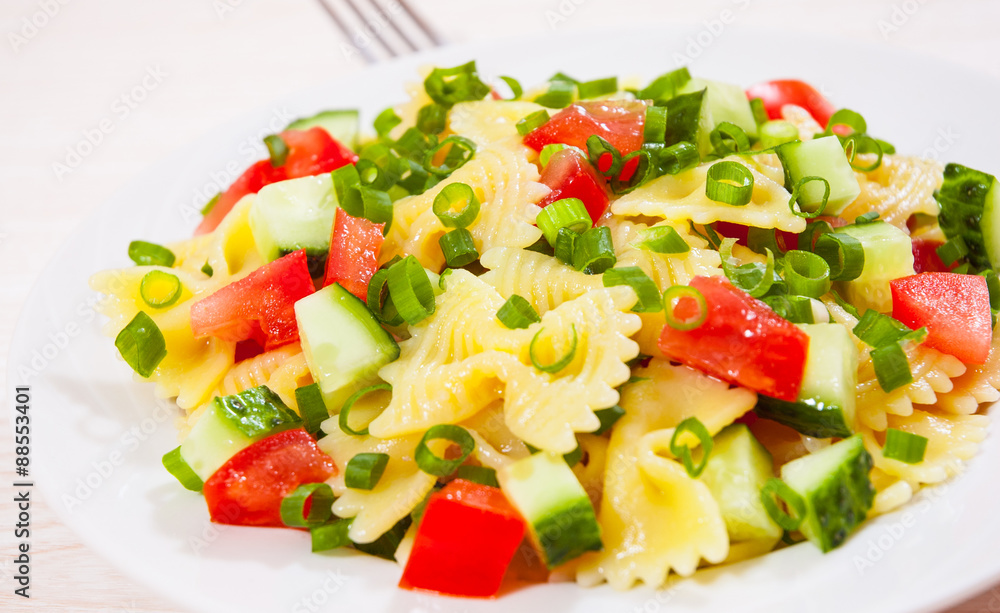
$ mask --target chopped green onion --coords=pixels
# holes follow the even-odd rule
[[[500,487],[496,476],[496,470],[490,467],[469,465],[462,465],[457,468],[456,477],[471,482],[498,488]]]
[[[664,74],[656,78],[648,85],[644,88],[636,92],[636,98],[642,100],[648,100],[661,101],[672,97],[678,92],[676,91],[692,79],[687,67],[682,67]]]
[[[580,99],[584,99],[595,98],[604,95],[614,93],[618,91],[618,80],[616,76],[609,77],[583,82],[577,84],[577,91]]]
[[[807,513],[805,499],[783,481],[777,478],[771,478],[763,487],[760,495],[761,501],[772,520],[786,531],[793,531],[798,529]],[[794,514],[789,514],[780,508],[776,498],[781,500]]]
[[[527,251],[531,251],[545,255],[554,256],[554,249],[543,236],[524,249]]]
[[[539,329],[533,337],[529,347],[529,357],[533,366],[540,371],[552,374],[558,373],[569,365],[576,355],[578,340],[575,324],[571,325],[572,335],[571,345],[568,351],[560,358],[549,364],[543,364],[537,359],[535,348],[539,338],[543,332],[544,328]]]
[[[664,143],[666,138],[667,108],[660,106],[646,107],[644,127],[644,143]]]
[[[330,415],[318,383],[298,387],[295,391],[295,398],[299,414],[303,421],[306,431],[312,434],[320,433],[320,424],[327,419]]]
[[[795,295],[775,295],[762,298],[765,303],[781,317],[793,323],[801,323],[808,324],[815,323],[811,298],[805,296]]]
[[[191,491],[199,492],[203,490],[204,483],[198,475],[193,470],[181,455],[181,448],[177,447],[163,456],[162,463],[168,472],[172,475],[187,489]]]
[[[354,518],[340,519],[311,528],[311,535],[312,553],[320,552],[349,546],[351,543],[348,532]]]
[[[335,194],[342,208],[348,192],[353,188],[361,187],[361,180],[357,167],[353,164],[348,164],[330,172]],[[351,216],[360,217],[361,215],[353,215]]]
[[[636,158],[637,162],[631,175],[627,180],[623,180],[618,176],[612,176],[610,183],[611,189],[617,195],[624,195],[643,185],[646,181],[656,174],[650,153],[647,150],[642,149],[631,152],[622,158],[622,167],[623,171],[627,168],[632,160]]]
[[[586,157],[586,154],[581,150],[579,148],[561,143],[555,143],[544,146],[539,155],[539,163],[543,168],[548,165],[549,162],[554,154],[565,149],[571,149],[581,154],[581,156]]]
[[[616,177],[621,173],[622,167],[622,157],[618,149],[603,138],[597,135],[592,135],[587,138],[586,144],[588,153],[588,159],[593,167],[606,177]],[[606,163],[607,158],[610,158],[610,162]]]
[[[824,134],[829,135],[833,134],[833,128],[836,126],[842,126],[849,127],[855,133],[863,134],[867,132],[867,124],[862,115],[849,109],[844,108],[837,111],[829,118]]]
[[[769,118],[762,99],[758,97],[750,100],[751,111],[753,115],[755,123],[760,127],[768,122]]]
[[[204,216],[208,215],[214,208],[218,202],[222,195],[222,193],[218,192],[207,202],[201,210],[200,213]]]
[[[354,404],[364,396],[370,393],[378,391],[392,391],[392,386],[387,383],[381,383],[360,390],[351,396],[344,404],[338,416],[338,424],[342,432],[355,436],[365,436],[369,434],[369,430],[367,426],[362,430],[354,430],[349,424],[349,415]]]
[[[355,166],[357,168],[360,180],[362,185],[381,191],[388,191],[395,183],[396,179],[384,169],[373,161],[369,159],[362,158],[358,160]]]
[[[576,247],[576,243],[580,236],[580,234],[568,228],[561,228],[558,232],[556,242],[554,246],[554,256],[560,261],[568,265],[573,265],[573,254]]]
[[[571,468],[575,466],[582,460],[583,456],[583,451],[582,447],[578,444],[576,448],[572,451],[568,453],[563,455],[564,460]]]
[[[833,229],[829,222],[822,220],[816,220],[807,223],[806,228],[803,232],[798,235],[798,248],[807,251],[814,251],[816,243],[819,237],[825,234],[832,233]]]
[[[709,432],[702,422],[697,417],[688,417],[678,424],[671,438],[669,446],[671,454],[680,459],[684,466],[686,471],[691,478],[698,478],[707,465],[713,446],[713,440]],[[688,445],[683,445],[678,442],[679,437],[686,433],[690,433],[698,438],[703,451],[702,458],[699,464],[695,466],[692,458],[691,449]]]
[[[115,345],[126,362],[137,373],[144,378],[148,378],[167,354],[165,338],[153,320],[144,311],[139,311],[135,316],[118,334],[115,341]]]
[[[167,248],[157,244],[139,240],[130,242],[128,249],[128,256],[137,266],[155,266],[172,267],[176,259],[174,254]]]
[[[354,217],[364,218],[374,223],[390,224],[393,217],[393,207],[391,197],[384,191],[363,185],[348,190],[340,205],[343,210]]]
[[[629,267],[611,268],[603,272],[603,286],[608,287],[626,285],[632,288],[639,299],[631,309],[635,313],[652,312],[660,312],[663,308],[662,297],[658,288],[651,278],[640,268],[636,266],[627,266]]]
[[[883,452],[884,458],[896,460],[909,464],[918,464],[923,461],[929,438],[893,428],[887,428]]]
[[[786,250],[783,246],[778,244],[777,231],[773,228],[760,228],[749,226],[747,229],[747,244],[748,248],[757,253],[764,254],[769,250],[773,253],[783,254]]]
[[[379,137],[386,137],[392,129],[402,123],[402,119],[398,116],[393,108],[390,107],[383,110],[376,118],[373,123],[374,129]]]
[[[676,175],[697,165],[700,161],[700,156],[697,147],[689,141],[681,141],[666,147],[651,147],[647,145],[643,146],[652,153],[654,163],[661,174]]]
[[[691,248],[688,244],[672,226],[662,225],[648,228],[640,232],[635,240],[629,244],[633,247],[663,254],[676,254],[689,252]]]
[[[395,561],[395,554],[407,530],[412,522],[409,516],[406,516],[398,522],[387,532],[383,534],[372,543],[353,543],[354,548],[363,552],[391,561]]]
[[[280,511],[282,521],[286,526],[296,528],[314,528],[325,524],[332,515],[332,504],[334,500],[334,495],[331,487],[325,483],[309,483],[301,485],[281,500]],[[305,510],[309,502],[309,510],[307,516]]]
[[[576,82],[560,79],[550,80],[549,89],[543,94],[537,96],[533,101],[540,105],[549,108],[560,109],[570,105],[573,102],[576,88]]]
[[[849,314],[856,319],[860,319],[860,315],[855,307],[840,296],[839,292],[832,290],[831,292],[838,306],[845,310]]]
[[[178,276],[158,270],[153,270],[144,275],[140,283],[139,293],[143,301],[149,306],[155,308],[164,308],[172,305],[177,302],[182,292],[182,286]]]
[[[445,258],[447,266],[453,268],[460,268],[468,265],[477,260],[480,255],[476,247],[471,233],[466,228],[459,228],[442,235],[438,241]]]
[[[433,201],[432,210],[444,226],[451,228],[464,228],[472,224],[479,215],[481,205],[472,188],[468,184],[456,182],[446,185],[438,194]]]
[[[663,296],[666,324],[672,328],[682,331],[689,331],[699,327],[707,320],[708,310],[707,303],[702,293],[695,288],[684,285],[674,285],[666,290]],[[696,304],[697,309],[693,315],[684,319],[678,318],[676,311],[683,301],[685,305],[692,301]]]
[[[426,134],[437,134],[441,132],[445,129],[447,120],[448,109],[441,105],[436,103],[431,103],[420,108],[417,114],[416,121],[416,125],[417,129]]]
[[[799,133],[797,127],[793,124],[784,120],[772,120],[762,124],[759,129],[761,146],[765,149],[771,149],[779,145],[799,139]]]
[[[448,424],[440,424],[432,427],[426,431],[416,448],[414,458],[419,469],[428,474],[439,477],[446,477],[452,474],[468,457],[476,447],[475,441],[466,429],[460,426]],[[447,440],[459,446],[461,456],[456,458],[448,459],[435,455],[427,445],[431,440]]]
[[[744,130],[740,127],[730,122],[722,121],[710,132],[710,141],[716,155],[723,157],[730,154],[745,151],[750,148],[750,143],[749,138]]]
[[[416,162],[423,162],[425,152],[437,143],[436,137],[432,137],[425,134],[414,127],[410,127],[392,144],[392,148],[401,155]]]
[[[215,272],[212,267],[207,260],[201,269],[201,272],[205,274],[211,278]]]
[[[399,314],[388,291],[388,269],[380,269],[373,275],[368,285],[366,301],[368,307],[379,321],[390,326],[397,326],[403,323],[403,319]]]
[[[765,252],[767,259],[765,264],[755,263],[749,263],[737,266],[733,264],[732,248],[736,243],[736,239],[728,238],[723,240],[719,249],[723,270],[727,278],[737,287],[755,298],[760,298],[769,292],[775,282],[775,264],[773,252],[765,247]]]
[[[503,325],[509,329],[526,329],[533,323],[539,323],[541,319],[537,312],[529,302],[523,297],[517,294],[513,294],[498,310],[496,314],[498,319]]]
[[[592,434],[601,435],[611,430],[614,425],[626,412],[618,404],[611,407],[594,411],[600,422],[600,427]]]
[[[880,313],[873,309],[869,309],[859,319],[852,331],[858,338],[873,348],[877,348],[889,344],[896,343],[907,338],[911,338],[913,331],[901,322],[887,315]]]
[[[1000,309],[1000,279],[996,273],[991,269],[987,269],[977,274],[986,278],[989,295],[991,309],[995,311]]]
[[[347,488],[366,490],[372,490],[382,477],[389,460],[388,454],[382,453],[358,453],[350,459],[345,469],[345,484]]]
[[[284,165],[289,153],[289,148],[287,144],[281,136],[277,134],[267,135],[263,140],[268,150],[271,164],[271,166],[276,168]]]
[[[572,259],[574,268],[587,274],[600,274],[616,264],[616,257],[609,227],[602,226],[589,229],[577,238],[573,247]]]
[[[416,257],[410,255],[395,264],[389,269],[387,283],[390,295],[394,305],[400,316],[411,325],[415,325],[434,313],[436,308],[434,291],[426,272]]]
[[[857,238],[845,233],[829,233],[821,235],[816,241],[813,251],[827,262],[830,268],[830,281],[848,281],[856,279],[862,273],[865,263],[865,252],[862,244]]]
[[[830,275],[831,271],[830,266],[823,258],[814,253],[798,250],[793,250],[785,254],[785,280],[788,285],[789,293],[811,297],[818,298],[829,291],[831,286]]]
[[[478,74],[475,61],[451,68],[434,68],[424,81],[425,91],[433,101],[445,107],[449,108],[458,102],[480,100],[490,93],[490,87],[481,81]]]
[[[956,263],[967,255],[970,252],[962,236],[956,236],[945,243],[936,249],[937,254],[945,266],[950,266]]]
[[[877,379],[881,388],[888,393],[913,381],[913,378],[907,356],[899,343],[890,343],[872,350],[870,355]]]
[[[951,272],[957,274],[972,274],[971,262],[965,262],[960,265],[952,269]]]
[[[706,196],[711,200],[735,206],[745,206],[750,202],[753,194],[754,178],[749,169],[741,164],[731,161],[721,161],[711,166],[708,170],[706,186]]]
[[[546,206],[538,213],[535,222],[549,243],[554,247],[560,230],[566,228],[577,233],[583,233],[592,227],[593,222],[585,205],[579,198],[564,198],[556,201]]]
[[[855,134],[850,136],[844,141],[844,145],[850,164],[852,168],[861,172],[870,172],[876,170],[881,164],[883,159],[884,153],[878,141],[869,136],[862,134]],[[868,165],[855,164],[856,155],[859,153],[870,153],[875,152],[876,156],[875,161]]]
[[[531,113],[520,120],[516,124],[516,129],[520,135],[525,136],[536,129],[549,121],[550,115],[546,110],[542,109]]]
[[[858,216],[855,219],[855,225],[863,225],[877,221],[881,215],[876,211],[871,211]]]
[[[511,100],[516,100],[520,98],[523,94],[523,89],[518,80],[512,77],[506,76],[500,76],[499,78],[505,82],[511,90],[513,96]]]
[[[548,79],[548,83],[558,82],[562,82],[569,83],[575,85],[580,81],[562,72],[558,72]]]
[[[828,203],[831,191],[830,183],[824,178],[816,176],[807,176],[800,179],[793,187],[789,201],[789,208],[793,215],[805,218],[811,218],[820,216],[825,209]],[[796,205],[804,186],[809,183],[815,181],[821,181],[824,185],[824,194],[821,202],[819,206],[815,211],[809,212],[798,210]]]
[[[474,142],[462,136],[453,135],[446,138],[425,153],[423,164],[430,173],[442,177],[446,177],[472,159],[476,150],[476,146]],[[440,165],[434,165],[434,158],[449,145],[451,145]]]

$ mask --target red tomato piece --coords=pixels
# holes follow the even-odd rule
[[[351,216],[341,209],[337,209],[323,283],[324,287],[336,282],[363,301],[367,299],[367,288],[372,277],[378,269],[378,256],[385,237],[382,233],[384,224],[376,224],[366,219]]]
[[[284,167],[274,168],[269,160],[264,160],[255,163],[242,174],[219,198],[209,213],[205,215],[195,232],[195,235],[201,235],[215,230],[222,220],[239,200],[248,194],[255,193],[268,184],[284,180],[288,178]]]
[[[293,303],[315,291],[309,272],[305,250],[299,250],[262,266],[244,278],[225,286],[191,306],[191,326],[195,337],[213,336],[233,343],[252,339],[266,350],[297,341],[299,337]]]
[[[937,249],[945,243],[943,241],[920,238],[915,238],[911,240],[914,259],[914,269],[916,273],[927,272],[948,272],[958,266],[958,262],[953,263],[951,266],[946,266],[937,254]]]
[[[468,597],[495,597],[513,556],[522,542],[525,531],[524,521],[498,488],[456,479],[431,496],[417,530],[413,547],[400,581],[400,587]]]
[[[604,179],[600,177],[592,165],[575,150],[565,149],[553,155],[541,174],[540,182],[550,187],[552,191],[537,204],[542,207],[564,198],[577,198],[582,201],[595,224],[606,211],[610,200]]]
[[[925,326],[928,331],[925,345],[954,356],[968,364],[983,364],[989,356],[992,338],[991,312],[988,286],[985,278],[981,276],[943,272],[927,272],[890,281],[893,304],[892,316],[913,330]]]
[[[724,277],[708,277],[698,276],[689,283],[705,297],[708,315],[702,325],[686,332],[665,325],[657,345],[665,355],[719,378],[782,400],[795,401],[800,390],[808,349],[809,338],[800,328],[780,317],[767,305],[735,287]],[[688,305],[682,301],[679,305],[686,311]]]
[[[303,429],[292,429],[273,434],[256,442],[240,451],[230,459],[205,482],[203,493],[213,522],[234,525],[284,527],[280,511],[281,501],[302,484],[323,482],[337,473],[333,460],[319,449],[314,439]]]
[[[770,119],[781,119],[781,108],[788,103],[805,108],[821,126],[826,127],[830,117],[837,109],[822,94],[810,85],[800,80],[786,79],[763,82],[753,85],[745,91],[749,99],[760,98]]]
[[[643,135],[646,107],[646,103],[639,101],[592,101],[573,104],[557,113],[547,122],[525,136],[524,143],[538,152],[548,144],[562,143],[574,146],[586,151],[586,142],[590,135],[598,135],[617,148],[623,156],[641,148],[644,139]]]

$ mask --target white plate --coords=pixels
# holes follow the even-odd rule
[[[677,611],[915,612],[936,610],[1000,579],[1000,524],[994,517],[1000,506],[1000,488],[996,487],[1000,447],[990,436],[965,475],[896,513],[871,521],[843,547],[824,556],[812,545],[795,546],[750,562],[704,572],[664,590],[641,588],[619,594],[608,588],[582,589],[570,584],[542,585],[515,592],[494,603],[440,598],[397,590],[398,568],[389,562],[350,553],[310,555],[307,533],[210,525],[202,497],[182,490],[160,465],[161,455],[176,445],[172,404],[153,400],[150,385],[132,381],[128,367],[116,357],[112,341],[100,335],[87,279],[96,270],[127,265],[127,241],[137,238],[166,242],[188,236],[196,223],[189,213],[194,194],[230,163],[249,164],[240,144],[263,133],[280,108],[297,117],[323,108],[362,107],[367,124],[385,105],[403,100],[402,83],[415,80],[417,66],[434,61],[451,66],[474,57],[487,75],[512,74],[527,84],[539,83],[559,69],[582,78],[634,73],[648,78],[676,67],[681,54],[696,56],[691,69],[698,75],[747,84],[771,78],[801,77],[823,88],[836,103],[863,111],[874,133],[896,144],[900,152],[933,153],[987,170],[1000,171],[1000,132],[994,118],[1000,83],[947,64],[879,47],[728,26],[718,37],[705,26],[606,33],[553,35],[498,44],[449,49],[372,68],[361,75],[333,81],[230,125],[161,164],[118,194],[64,246],[29,297],[11,348],[9,382],[32,384],[37,482],[61,517],[92,547],[133,578],[190,610],[213,612],[350,610],[377,611]]]

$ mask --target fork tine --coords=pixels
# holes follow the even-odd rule
[[[378,30],[368,27],[367,29],[371,32],[372,38],[380,44],[392,57],[397,57],[401,54],[389,44]],[[350,7],[362,24],[370,24],[370,20],[360,9],[354,0],[345,0],[346,4]]]
[[[339,13],[330,6],[326,0],[317,0],[318,3],[327,14],[334,22],[336,26],[343,34],[348,44],[355,47],[361,54],[367,63],[372,64],[377,63],[380,59],[366,46],[358,46],[353,44],[353,34],[348,25],[339,14]]]
[[[419,51],[420,47],[414,43],[412,39],[399,26],[396,21],[388,11],[376,0],[369,0],[384,17],[389,25],[396,33],[401,40],[414,51]]]
[[[413,10],[409,5],[408,0],[396,0],[411,19],[435,46],[443,46],[445,43],[444,39],[422,18],[418,12]]]

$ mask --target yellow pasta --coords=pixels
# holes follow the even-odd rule
[[[519,146],[521,138],[515,124],[526,116],[544,108],[535,103],[526,101],[499,101],[487,99],[479,101],[462,102],[455,105],[448,115],[448,127],[450,132],[470,139],[480,146],[516,142]]]
[[[540,315],[591,290],[603,287],[600,275],[588,275],[578,271],[554,258],[537,252],[520,249],[500,247],[486,252],[481,256],[481,264],[489,271],[480,278],[493,287],[506,299],[515,294],[525,297]]]
[[[902,229],[907,230],[907,221],[914,213],[937,216],[939,207],[932,193],[941,186],[943,166],[940,162],[911,156],[885,155],[878,169],[867,172],[856,172],[861,190],[859,197],[840,214],[844,219],[852,219],[868,211],[878,211],[881,219]],[[858,155],[858,164],[869,164],[874,162],[874,154]]]
[[[965,373],[952,379],[953,388],[949,392],[938,394],[936,407],[949,413],[967,415],[975,413],[981,404],[993,402],[1000,400],[1000,335],[994,335],[989,356],[984,364],[969,367]]]

